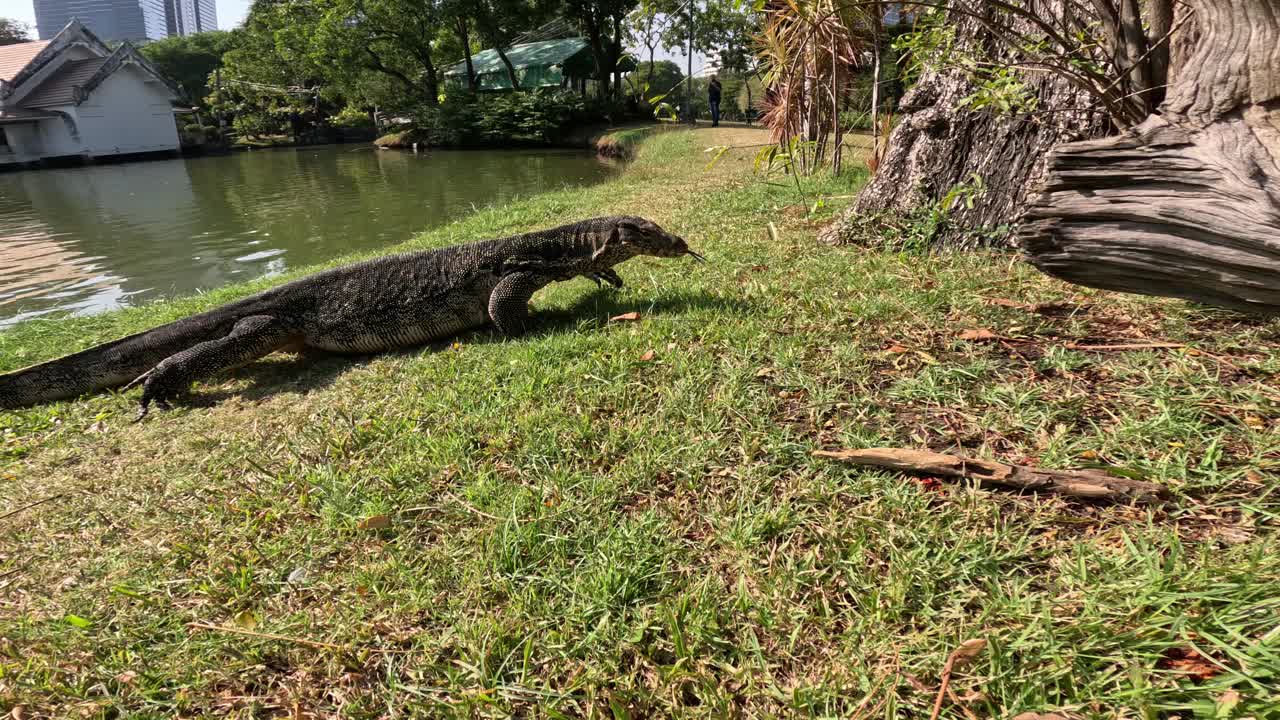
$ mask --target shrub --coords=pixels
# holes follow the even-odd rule
[[[371,129],[373,126],[373,121],[368,113],[352,105],[348,105],[334,115],[329,118],[329,124],[334,127],[348,129]]]
[[[555,89],[512,93],[470,95],[466,93],[448,96],[439,106],[420,108],[414,115],[416,128],[435,146],[466,147],[497,144],[508,145],[548,145],[561,140],[569,129],[598,110],[589,109],[583,98],[571,91]]]

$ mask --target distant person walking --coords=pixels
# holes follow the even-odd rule
[[[712,117],[713,123],[712,127],[718,127],[720,115],[721,85],[717,74],[713,74],[710,80],[708,88],[708,95],[710,110]]]

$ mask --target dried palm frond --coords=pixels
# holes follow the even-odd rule
[[[877,17],[863,7],[846,5],[837,0],[771,0],[764,7],[765,24],[757,39],[758,52],[764,68],[765,96],[761,103],[762,123],[771,130],[771,139],[781,145],[797,138],[812,145],[814,152],[800,156],[796,170],[807,173],[826,161],[829,148],[830,160],[836,171],[840,168],[843,133],[839,116],[851,92],[854,69],[866,62],[868,39],[877,29]]]

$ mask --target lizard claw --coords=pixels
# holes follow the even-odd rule
[[[139,423],[149,415],[149,407],[153,399],[145,396],[140,402],[138,411],[131,423],[132,424]],[[162,410],[168,410],[172,409],[172,405],[168,401],[161,399],[154,400],[156,406]]]

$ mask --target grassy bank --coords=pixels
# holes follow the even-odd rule
[[[706,146],[765,142],[757,130],[659,132],[619,180],[490,209],[412,240],[406,247],[438,246],[614,212],[641,214],[688,238],[712,263],[637,258],[618,269],[629,285],[618,293],[579,280],[549,288],[533,300],[546,325],[534,335],[508,341],[480,331],[446,347],[360,359],[275,357],[198,387],[197,403],[130,426],[136,391],[0,414],[0,711],[23,705],[22,717],[727,717],[929,717],[947,656],[966,639],[986,638],[986,650],[953,670],[941,717],[1010,717],[1029,710],[1073,717],[1273,717],[1280,704],[1280,544],[1278,540],[1280,328],[1170,301],[1096,293],[1046,279],[1005,254],[926,256],[814,246],[818,218],[807,216],[792,186],[764,184],[750,175],[755,148],[732,151],[708,172]],[[1177,501],[1160,510],[995,493],[837,467],[810,457],[814,449],[872,445],[947,447],[1051,467],[1113,463],[1169,486]],[[170,320],[268,285],[267,281],[99,317],[28,323],[0,335],[2,371]],[[847,202],[857,178],[808,182],[805,193],[831,195],[820,216]],[[1067,346],[1158,342],[1189,347],[1095,353]],[[1003,339],[975,343],[962,333],[982,328]]]

